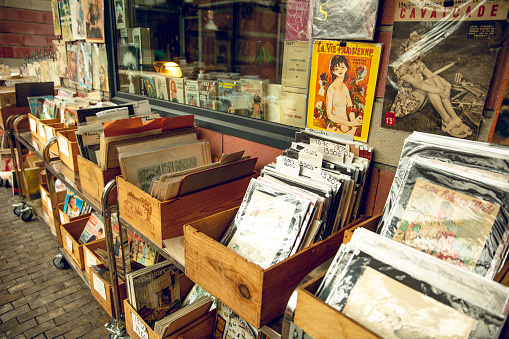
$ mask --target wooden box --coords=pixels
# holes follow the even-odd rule
[[[40,187],[40,191],[43,210],[47,215],[50,222],[50,225],[54,227],[54,216],[53,214],[51,198],[48,189],[47,184],[40,184],[39,187]],[[66,191],[59,191],[61,192],[56,192],[57,200],[57,205],[63,203],[65,200],[66,195]]]
[[[191,223],[184,226],[185,258],[185,272],[187,276],[224,303],[242,318],[259,329],[284,313],[289,298],[302,279],[312,270],[335,255],[341,244],[343,233],[338,231],[325,240],[314,244],[279,263],[267,269],[263,269],[218,242],[236,215],[238,208],[234,208]]]
[[[113,295],[113,289],[111,284],[109,281],[102,278],[92,269],[88,272],[90,272],[90,277],[91,293],[107,312],[110,316],[115,317],[115,311]],[[120,305],[123,310],[123,305],[122,301],[127,298],[126,288],[126,284],[122,279],[118,278],[118,285],[120,297]],[[105,267],[104,265],[100,264],[97,266]]]
[[[90,214],[84,214],[80,219],[64,224],[60,226],[61,231],[62,243],[65,250],[70,256],[74,261],[79,268],[83,270],[84,269],[83,244],[77,243],[87,223]]]
[[[349,227],[344,230],[343,243],[343,244],[347,244],[351,239],[355,230],[358,228],[365,228],[373,232],[375,232],[382,214],[378,214],[378,215],[372,217],[366,220],[359,223],[354,224],[353,226]]]
[[[305,333],[314,338],[334,338],[357,339],[365,338],[368,339],[380,338],[361,325],[352,320],[342,313],[333,308],[317,297],[316,298],[315,293],[326,273],[325,271],[321,274],[300,287],[297,292],[297,303],[294,315],[294,323],[299,327],[303,329]]]
[[[43,126],[50,124],[59,123],[61,119],[39,119],[31,114],[32,113],[28,113],[29,123],[30,130],[33,137],[37,139],[40,139],[44,144],[47,139],[45,127]]]
[[[182,328],[176,332],[164,338],[177,339],[181,338],[192,339],[211,338],[212,333],[215,325],[215,309],[202,317]],[[134,321],[141,330],[140,332],[146,332],[149,339],[161,339],[144,321],[129,303],[127,299],[124,302],[124,306],[126,326],[126,330],[130,337],[136,339],[141,339],[141,338],[134,329]],[[179,275],[181,299],[183,300],[193,287],[194,283],[183,274]]]
[[[101,202],[102,195],[104,188],[109,181],[121,174],[120,167],[104,170],[102,169],[94,163],[78,155],[77,160],[82,190],[89,194],[99,202]],[[114,188],[110,194],[108,204],[111,205],[116,204],[117,198],[117,188]]]
[[[207,189],[183,196],[161,202],[125,180],[121,177],[117,177],[119,213],[129,223],[155,243],[162,248],[162,240],[184,235],[182,225],[240,205],[250,181],[251,177],[246,177]]]
[[[59,156],[63,163],[73,171],[76,172],[78,171],[77,157],[79,153],[79,148],[74,130],[67,130],[65,131],[57,132]]]
[[[97,265],[102,263],[101,259],[96,255],[94,251],[99,248],[107,251],[106,239],[100,239],[100,240],[89,243],[84,244],[83,250],[84,254],[84,269],[86,272],[86,276],[92,286],[93,281],[92,281],[90,273],[91,267],[93,265]]]
[[[2,86],[1,88],[0,86],[0,108],[8,108],[15,107],[16,105],[16,95],[15,88],[13,87],[6,87]],[[27,111],[30,112],[30,109]],[[2,128],[4,127],[2,124]]]
[[[86,217],[88,218],[89,217],[91,213],[83,214],[85,215],[80,215],[76,217],[71,218],[65,213],[64,212],[64,208],[65,204],[63,202],[61,203],[60,203],[58,207],[59,209],[59,215],[60,223],[62,224],[66,224],[77,220],[82,219]],[[64,199],[65,201],[65,196]]]
[[[4,130],[7,128],[6,123],[8,118],[13,115],[30,113],[30,108],[29,106],[25,107],[2,107],[0,104],[0,113],[1,117],[0,122],[0,127]],[[19,129],[25,130],[29,128],[29,124],[27,120],[26,119],[19,123],[18,128]],[[13,121],[12,119],[12,123],[10,127],[13,128],[14,119]]]

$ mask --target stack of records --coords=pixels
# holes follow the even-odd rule
[[[509,150],[496,146],[482,143],[420,133],[414,133],[405,141],[401,159],[378,230],[381,235],[488,278],[492,280],[504,262],[507,255],[509,236],[508,228],[509,216]]]
[[[448,263],[364,229],[357,229],[349,245],[342,245],[317,291],[316,295],[328,304],[381,337],[390,338],[494,338],[499,336],[506,319],[509,294],[508,288]]]

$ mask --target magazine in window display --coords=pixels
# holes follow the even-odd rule
[[[153,76],[153,80],[154,79],[157,96],[158,99],[167,100],[169,100],[168,89],[168,87],[167,82],[168,78],[164,76]]]
[[[182,103],[186,103],[186,98],[184,89],[185,87],[185,78],[169,78],[169,99],[171,102]]]
[[[312,10],[313,2],[309,0],[289,0],[286,5],[286,19],[285,40],[302,41],[309,41],[311,37],[312,23]]]
[[[59,11],[60,17],[62,35],[62,39],[67,42],[68,41],[73,41],[72,26],[71,12],[69,0],[58,0]]]
[[[294,93],[281,91],[279,99],[280,113],[280,122],[283,124],[297,127],[304,128],[306,123],[306,102],[307,98],[305,94]]]
[[[492,129],[490,135],[489,141],[495,143],[503,145],[509,145],[509,72],[506,76],[504,83],[505,83],[505,91],[503,96],[501,96],[500,101],[497,107],[496,117],[493,123]]]
[[[217,81],[209,80],[198,80],[199,98],[199,103],[200,107],[206,108],[214,110],[219,110],[219,105],[217,99],[218,94],[217,87]]]
[[[395,9],[395,18],[382,119],[382,127],[408,131],[419,131],[456,137],[477,140],[482,114],[503,34],[507,25],[506,18],[508,13],[509,5],[506,1],[479,2],[472,0],[455,3],[453,7],[443,7],[444,1],[425,4],[411,0],[397,2]]]
[[[115,9],[116,25],[117,29],[124,29],[127,27],[126,22],[127,18],[125,14],[125,5],[124,0],[115,0]]]
[[[268,83],[266,89],[267,89],[266,93],[265,100],[267,111],[266,120],[273,122],[280,123],[280,107],[279,100],[280,102],[281,85]]]
[[[86,41],[90,42],[103,43],[105,42],[104,33],[104,1],[100,0],[82,0],[83,4],[85,24]]]
[[[329,0],[318,0],[314,2],[313,14],[312,35],[312,39],[337,39],[360,40],[373,40],[375,24],[376,24],[378,5],[378,0],[355,0],[346,2]]]
[[[226,246],[245,258],[265,269],[285,259],[292,254],[293,249],[299,246],[296,242],[302,230],[307,215],[310,204],[309,200],[263,182],[252,179],[237,214],[222,240]]]
[[[281,89],[284,91],[305,94],[307,93],[307,88],[309,73],[309,51],[310,45],[309,41],[292,41],[286,40],[284,43],[284,51],[283,66],[281,80]]]
[[[133,94],[140,94],[140,88],[139,77],[137,73],[138,67],[138,50],[135,45],[129,44],[131,45],[118,45],[118,62],[119,68],[120,90],[122,92]]]
[[[66,53],[66,46],[64,41],[58,40],[53,40],[54,49],[55,53],[55,57],[57,65],[58,76],[63,78],[67,78],[68,76],[67,62]]]
[[[240,86],[237,85],[238,81],[234,80],[226,79],[219,79],[217,82],[218,89],[218,93],[219,111],[228,113],[232,114],[236,114],[236,110],[240,106],[235,102],[237,102],[236,98],[238,97]]]
[[[319,40],[314,42],[312,56],[312,64],[311,68],[307,118],[307,127],[312,129],[321,130],[352,136],[354,140],[367,141],[373,104],[382,46],[380,44],[332,41],[328,40]]]
[[[219,300],[217,300],[217,304],[216,323],[212,337],[215,339],[228,339],[233,338],[256,339],[258,335],[258,331],[245,321]]]
[[[142,94],[151,98],[157,98],[157,94],[155,85],[153,77],[148,75],[144,75],[140,76],[140,89]]]
[[[150,39],[150,32],[149,28],[139,27],[135,27],[137,28],[128,29],[129,35],[129,43],[133,44],[137,47],[139,60],[139,64],[144,65],[148,65],[152,66],[153,60],[154,60],[153,51],[151,48]]]
[[[265,120],[266,107],[263,99],[266,94],[266,89],[267,81],[252,79],[242,79],[240,83],[241,85],[241,91],[247,98],[248,107],[239,109],[240,113],[238,115],[246,116],[262,120]]]
[[[198,85],[198,81],[196,80],[186,80],[185,83],[185,90],[186,102],[184,102],[188,105],[195,106],[200,106],[199,90]]]
[[[69,0],[71,17],[72,29],[72,40],[85,40],[85,21],[83,5],[83,0]]]
[[[507,248],[509,232],[508,231],[509,211],[506,204],[509,198],[509,184],[453,169],[421,159],[411,159],[408,163],[405,175],[399,190],[398,196],[390,210],[380,234],[386,237],[405,244],[433,256],[488,278],[492,280],[503,261]]]
[[[68,43],[67,46],[67,61],[68,71],[69,81],[80,84],[79,83],[78,66],[78,46],[74,44]]]
[[[51,0],[51,5],[52,13],[54,28],[54,32],[56,36],[60,36],[62,33],[61,27],[59,10],[58,1],[56,0]]]

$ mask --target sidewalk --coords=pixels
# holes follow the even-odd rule
[[[11,203],[19,201],[17,196],[12,196],[11,190],[0,186],[0,338],[110,338],[104,326],[111,318],[91,294],[89,288],[72,268],[60,270],[53,266],[52,260],[59,251],[57,241],[46,224],[35,217],[29,222],[24,222],[14,215]]]

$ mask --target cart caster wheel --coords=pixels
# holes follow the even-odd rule
[[[21,212],[20,212],[22,208],[18,207],[15,207],[13,210],[13,212],[16,216],[20,216]]]
[[[30,210],[26,212],[25,212],[21,215],[21,219],[26,222],[31,221],[31,220],[33,216],[33,212]]]
[[[61,256],[58,256],[58,255],[53,259],[53,263],[56,268],[63,270],[69,268],[69,265],[65,259]]]

